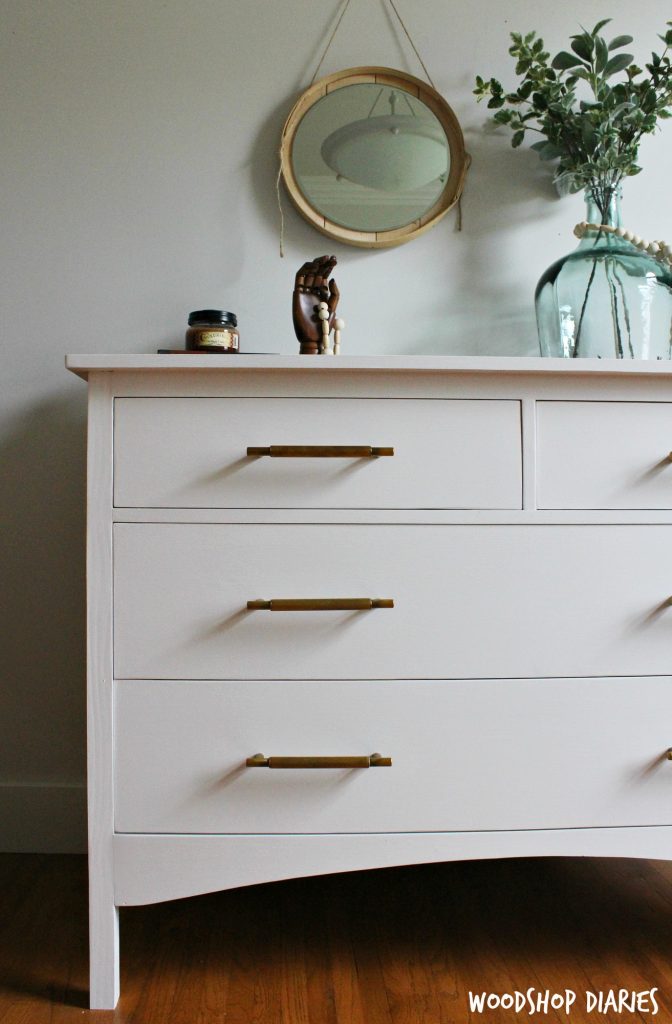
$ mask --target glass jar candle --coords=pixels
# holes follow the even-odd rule
[[[186,334],[186,350],[191,351],[207,351],[214,352],[235,353],[239,352],[239,335],[236,315],[227,311],[210,309],[190,312],[188,319],[188,328]]]

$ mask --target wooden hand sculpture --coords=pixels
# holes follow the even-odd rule
[[[318,313],[319,302],[326,302],[329,312],[328,327],[332,328],[340,295],[338,287],[334,279],[329,280],[331,273],[337,262],[335,256],[322,256],[304,264],[296,273],[292,310],[295,333],[300,345],[300,354],[319,354],[322,338],[322,325]]]

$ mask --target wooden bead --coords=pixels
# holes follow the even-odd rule
[[[345,322],[342,318],[337,318],[334,322],[334,327],[339,331],[344,329],[345,327]]]
[[[318,305],[318,309],[321,310],[328,310],[328,305],[325,301],[321,301]]]
[[[318,315],[319,319],[326,322],[329,318],[329,313],[328,309],[318,309]]]

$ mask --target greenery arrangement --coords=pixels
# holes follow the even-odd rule
[[[622,35],[608,41],[599,33],[611,19],[599,22],[591,32],[585,31],[571,37],[571,51],[560,51],[552,59],[535,31],[524,35],[512,32],[509,52],[516,61],[515,73],[521,80],[517,91],[507,93],[498,79],[477,77],[475,93],[479,101],[489,96],[488,107],[496,110],[494,121],[513,130],[512,146],[519,147],[530,130],[544,137],[532,146],[543,160],[558,161],[555,177],[561,191],[590,190],[603,214],[620,182],[627,176],[639,173],[638,150],[642,135],[656,131],[659,120],[672,117],[672,66],[668,52],[672,44],[672,21],[667,21],[667,31],[659,37],[666,46],[661,54],[653,53],[644,70],[635,65],[633,54],[621,51],[633,41],[631,36]]]

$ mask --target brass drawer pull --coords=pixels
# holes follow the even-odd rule
[[[359,611],[383,608],[394,608],[394,600],[378,598],[305,598],[303,599],[294,599],[248,600],[246,607],[250,610],[289,611],[343,611],[348,610]]]
[[[246,767],[260,767],[272,769],[354,769],[378,767],[390,767],[393,760],[378,753],[367,756],[279,756],[266,757],[262,752],[246,759]]]
[[[394,447],[378,447],[366,445],[355,446],[347,445],[273,445],[265,447],[247,447],[247,457],[296,458],[374,458],[394,455]]]

